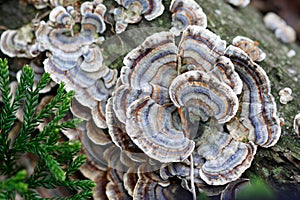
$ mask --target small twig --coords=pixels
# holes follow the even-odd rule
[[[187,120],[186,119],[184,116],[184,114],[182,108],[178,108],[178,111],[182,125],[185,133],[185,137],[190,138],[190,133]]]
[[[196,200],[196,192],[194,182],[194,165],[193,156],[191,153],[190,158],[191,166],[190,164],[191,168],[191,172],[190,176],[191,182],[191,191],[193,195],[193,200]]]

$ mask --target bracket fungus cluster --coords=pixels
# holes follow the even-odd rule
[[[83,145],[82,151],[89,159],[81,169],[82,174],[88,178],[95,181],[97,185],[94,190],[94,199],[177,199],[181,197],[189,199],[195,198],[195,192],[206,191],[208,195],[220,194],[228,184],[239,179],[245,170],[249,168],[259,146],[268,147],[275,145],[281,134],[280,122],[274,98],[271,93],[269,78],[264,70],[256,63],[264,59],[265,55],[256,42],[248,38],[239,36],[232,41],[232,45],[226,45],[226,41],[208,29],[206,15],[198,4],[193,0],[172,0],[170,8],[172,15],[172,27],[170,31],[158,32],[146,38],[144,42],[128,53],[123,60],[123,66],[119,72],[115,69],[111,69],[103,62],[106,58],[102,55],[101,42],[105,39],[101,36],[106,29],[105,19],[106,7],[98,0],[81,3],[79,7],[57,5],[51,10],[48,22],[42,21],[35,25],[34,36],[27,40],[19,42],[20,32],[4,32],[1,37],[1,50],[9,56],[22,56],[29,57],[29,52],[39,53],[46,52],[47,57],[43,62],[45,71],[50,73],[55,82],[65,82],[67,90],[75,90],[75,96],[71,109],[74,116],[82,118],[85,122],[74,130],[62,131],[69,139],[79,139]],[[113,10],[116,22],[116,33],[125,31],[127,24],[140,22],[142,14],[147,20],[152,20],[162,14],[164,7],[161,0],[116,0],[122,7]],[[181,32],[182,34],[179,44],[174,41]],[[238,1],[244,6],[250,1]]]
[[[202,162],[194,162],[195,179],[200,179],[210,185],[223,185],[239,178],[244,171],[250,166],[256,152],[257,145],[265,147],[273,146],[279,138],[280,134],[279,119],[276,114],[276,107],[274,99],[270,92],[270,84],[267,76],[263,69],[258,65],[241,49],[233,46],[226,47],[226,42],[210,31],[200,26],[189,26],[184,32],[178,47],[176,47],[173,35],[169,32],[160,32],[149,37],[139,46],[128,54],[124,60],[124,66],[121,71],[120,82],[111,98],[110,113],[114,113],[107,117],[108,121],[119,123],[109,124],[109,132],[117,146],[121,146],[117,141],[113,129],[123,130],[122,134],[129,136],[130,142],[132,142],[149,157],[162,163],[188,163],[188,158],[196,152]],[[191,124],[208,123],[208,121],[215,121],[215,126],[221,128],[208,134],[199,134],[191,131]],[[173,174],[179,177],[186,177],[186,171],[180,171]],[[222,127],[227,126],[227,132]]]

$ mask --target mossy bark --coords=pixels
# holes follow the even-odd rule
[[[293,120],[295,115],[300,112],[300,55],[300,46],[296,43],[288,45],[282,43],[276,39],[274,34],[264,26],[261,14],[256,10],[250,6],[241,9],[235,8],[229,5],[222,0],[197,0],[208,17],[208,28],[219,35],[229,43],[235,36],[240,35],[246,36],[254,40],[258,41],[260,46],[267,55],[267,58],[260,64],[268,74],[272,85],[272,93],[276,100],[279,116],[285,119],[285,124],[282,128],[282,135],[278,143],[273,147],[265,149],[259,148],[254,161],[250,169],[246,172],[245,176],[252,174],[259,176],[270,184],[275,191],[284,191],[284,195],[293,198],[300,194],[300,143],[298,135],[293,131]],[[31,5],[25,9],[21,6],[13,6],[6,8],[8,4],[1,0],[1,10],[5,9],[0,15],[0,24],[12,28],[16,28],[22,24],[26,24],[33,17],[32,10],[34,9]],[[171,15],[168,9],[170,4],[170,0],[163,1],[165,7],[165,11],[163,15],[151,22],[144,20],[140,23],[136,25],[130,25],[127,29],[133,29],[139,27],[151,27],[167,29],[171,26]],[[285,87],[290,87],[293,91],[294,100],[285,105],[279,103],[279,98],[278,91]],[[122,66],[122,56],[113,60],[110,66],[118,68]],[[113,0],[105,0],[104,2],[110,10],[115,4]],[[296,56],[291,58],[287,57],[287,52],[291,49],[296,50]],[[116,45],[116,48],[110,47],[108,54],[116,53],[115,49],[120,50],[120,45]],[[110,36],[112,26],[108,25],[108,29],[105,34],[106,38]],[[139,42],[135,35],[133,35],[132,44],[138,44]],[[107,18],[108,22],[113,19],[111,15],[107,13]],[[124,54],[124,51],[129,51],[132,47],[128,48],[124,48],[120,54]],[[146,31],[145,36],[149,35],[151,31]],[[14,18],[19,12],[18,20]],[[10,15],[14,17],[10,19]],[[10,2],[17,2],[15,0]]]

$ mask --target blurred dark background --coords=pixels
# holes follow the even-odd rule
[[[276,13],[284,19],[286,20],[287,24],[291,26],[296,30],[297,34],[297,40],[300,41],[300,0],[251,0],[251,6],[252,6],[256,8],[264,14],[271,11]]]

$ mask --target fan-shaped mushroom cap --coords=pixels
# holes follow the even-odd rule
[[[129,195],[124,187],[123,182],[124,182],[123,178],[124,172],[123,172],[112,168],[108,170],[108,176],[107,176],[109,181],[107,185],[106,186],[106,194],[109,200],[122,199],[131,199],[130,195]]]
[[[182,65],[194,65],[197,70],[205,71],[210,71],[215,63],[216,59],[224,53],[226,46],[226,41],[222,40],[219,36],[208,30],[202,27],[193,25],[187,28],[184,32],[181,41],[179,45],[180,55],[182,58]]]
[[[90,31],[93,33],[102,33],[105,31],[106,27],[104,20],[104,16],[106,11],[106,8],[102,3],[95,1],[91,2],[85,2],[82,4],[80,9],[82,17],[82,22],[81,20],[82,27],[82,31]]]
[[[138,174],[137,174],[135,169],[131,168],[129,168],[129,170],[125,173],[123,177],[124,181],[124,187],[127,191],[130,196],[133,196],[135,186],[136,186],[138,179]]]
[[[21,57],[30,58],[35,57],[38,55],[36,53],[32,51],[34,45],[33,32],[32,28],[29,23],[29,25],[24,26],[17,30],[8,30],[4,31],[1,35],[0,42],[0,48],[2,52],[10,57]]]
[[[190,71],[176,77],[173,81],[170,87],[170,96],[175,106],[179,108],[183,107],[187,107],[190,112],[199,117],[205,122],[209,117],[215,117],[220,123],[224,123],[228,121],[236,114],[238,107],[238,100],[236,95],[232,89],[227,85],[216,80],[210,77],[207,73],[199,71]]]
[[[238,47],[240,48],[248,54],[253,61],[257,61],[260,62],[264,60],[266,56],[266,55],[258,46],[259,43],[255,41],[254,41],[249,38],[242,36],[237,36],[233,39],[232,43],[233,45]]]
[[[80,140],[82,144],[82,149],[84,154],[87,155],[87,160],[92,163],[96,165],[97,167],[98,168],[105,171],[108,167],[108,163],[103,154],[105,150],[112,146],[112,144],[111,143],[104,145],[98,145],[93,142],[88,136],[86,132],[86,130],[80,132]]]
[[[142,150],[150,157],[160,161],[161,162],[176,162],[181,161],[185,159],[190,155],[194,148],[194,142],[185,137],[182,131],[178,130],[174,127],[172,117],[172,113],[176,108],[172,106],[162,106],[156,103],[149,97],[145,97],[135,101],[135,102],[131,104],[127,111],[126,131],[136,145]]]
[[[212,185],[223,185],[227,183],[235,180],[239,178],[244,171],[249,168],[256,152],[257,147],[252,142],[246,143],[239,142],[233,139],[230,135],[225,133],[218,132],[213,134],[215,135],[210,134],[206,135],[201,138],[201,143],[197,150],[199,154],[203,156],[207,160],[204,164],[200,169],[200,176],[207,184]]]
[[[171,13],[173,13],[172,16],[172,25],[171,32],[174,32],[175,35],[179,35],[182,31],[188,27],[188,25],[197,25],[206,28],[207,24],[207,18],[201,7],[193,0],[174,0],[171,2],[170,9]]]
[[[50,13],[49,16],[49,20],[54,23],[65,25],[67,25],[71,24],[72,20],[72,17],[63,6],[56,6],[58,7],[53,8]]]
[[[91,141],[95,144],[100,145],[104,145],[112,143],[110,138],[106,133],[105,135],[104,131],[96,126],[93,120],[89,120],[86,124],[87,131],[87,135]]]
[[[176,69],[177,65],[177,47],[175,46],[174,37],[171,33],[167,32],[160,32],[153,35],[149,37],[139,46],[135,49],[128,53],[124,60],[125,67],[122,68],[121,75],[121,79],[123,84],[128,84],[132,87],[136,89],[146,88],[152,86],[149,84],[157,85],[168,88],[170,84],[172,79],[177,75]]]
[[[134,149],[137,149],[136,145],[135,145],[127,134],[125,130],[125,121],[124,123],[120,122],[118,118],[117,119],[115,111],[113,108],[113,99],[111,98],[109,98],[106,107],[106,112],[107,124],[109,129],[109,133],[114,144],[123,150],[128,150],[130,151]]]
[[[104,171],[99,169],[93,164],[89,162],[85,162],[80,168],[81,173],[87,178],[95,182],[96,184],[96,185],[93,189],[93,198],[96,199],[107,199],[105,192],[106,184],[108,183],[107,176],[107,171]]]
[[[77,36],[72,37],[67,35],[71,31],[68,29],[54,29],[50,28],[47,24],[42,21],[39,26],[38,30],[36,32],[36,36],[39,48],[40,51],[49,50],[51,53],[54,61],[61,69],[66,70],[70,69],[76,65],[80,56],[84,54],[84,50],[82,47],[89,44],[93,41],[92,37],[87,37],[82,34],[78,34]]]
[[[223,83],[225,83],[232,88],[235,93],[236,94],[240,94],[242,91],[243,84],[239,76],[234,70],[234,66],[230,59],[224,56],[220,56],[216,61],[216,62],[212,70],[208,72],[209,75],[216,78],[218,80]]]
[[[251,59],[245,52],[238,48],[233,46],[229,46],[226,51],[225,55],[230,58],[233,63],[235,67],[235,70],[239,75],[244,84],[243,85],[243,92],[241,100],[241,112],[239,118],[240,123],[244,126],[249,130],[249,140],[253,141],[254,143],[264,147],[267,147],[275,145],[279,138],[281,133],[280,121],[278,116],[276,115],[277,110],[274,98],[271,93],[270,82],[268,77],[263,69],[258,65],[254,63]]]
[[[169,199],[167,200],[184,199],[192,199],[192,196],[190,192],[182,188],[178,183],[179,182],[172,182],[165,180],[161,179],[156,173],[157,172],[152,172],[146,169],[150,166],[145,164],[144,164],[139,167],[139,172],[138,174],[139,178],[135,187],[133,195],[133,199],[143,199],[148,200],[153,199],[164,200]],[[146,173],[144,172],[147,171]]]

